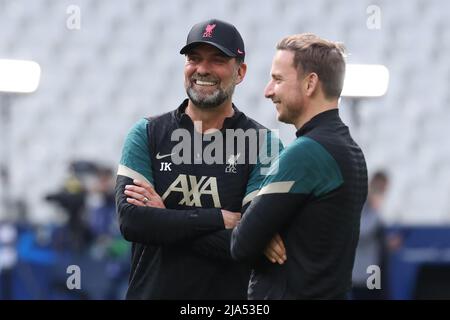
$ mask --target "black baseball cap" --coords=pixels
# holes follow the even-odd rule
[[[185,54],[196,45],[203,43],[210,44],[217,48],[229,57],[235,57],[244,60],[245,54],[244,42],[240,34],[234,25],[217,19],[212,19],[195,24],[191,29],[187,37],[186,45],[180,50],[180,54]]]

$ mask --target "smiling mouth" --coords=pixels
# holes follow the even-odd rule
[[[217,85],[218,82],[216,81],[209,81],[194,79],[193,83],[199,86],[213,86]]]
[[[280,101],[273,101],[274,104],[277,111],[279,111],[280,107]]]

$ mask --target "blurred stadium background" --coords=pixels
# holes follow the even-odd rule
[[[0,0],[0,59],[30,59],[39,63],[42,70],[40,86],[35,93],[24,95],[0,95],[1,114],[4,119],[0,133],[9,136],[0,149],[9,164],[9,187],[0,186],[3,211],[0,216],[0,297],[18,299],[119,299],[123,297],[128,274],[128,245],[118,234],[110,192],[125,135],[130,126],[143,116],[154,115],[174,109],[184,99],[183,78],[184,57],[178,54],[193,23],[213,17],[232,22],[240,30],[246,45],[248,72],[246,79],[236,88],[235,103],[240,109],[270,128],[278,129],[285,145],[294,139],[294,129],[277,123],[272,103],[263,97],[263,89],[268,80],[271,62],[277,41],[287,34],[310,32],[346,45],[349,63],[380,64],[387,66],[391,75],[386,96],[369,99],[341,99],[341,114],[365,153],[370,174],[382,169],[389,175],[389,186],[380,212],[383,231],[382,241],[393,235],[394,245],[386,246],[382,271],[384,297],[394,299],[433,298],[450,298],[449,271],[450,265],[450,144],[445,137],[450,119],[450,57],[450,2],[443,0],[314,0],[224,0],[220,1],[182,0],[165,1],[159,0],[96,1],[80,0]],[[66,267],[73,264],[80,265],[82,272],[82,290],[68,290]],[[374,4],[380,11],[380,26],[372,29],[368,24],[372,14],[367,9]],[[72,22],[79,17],[79,28]]]

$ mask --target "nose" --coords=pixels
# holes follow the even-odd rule
[[[201,75],[206,75],[210,74],[210,68],[209,64],[206,60],[206,59],[198,63],[196,68],[196,72]]]
[[[272,98],[274,94],[273,87],[273,82],[271,79],[268,84],[266,86],[264,92],[265,98],[269,98],[270,100],[271,96]]]

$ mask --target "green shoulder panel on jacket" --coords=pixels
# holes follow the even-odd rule
[[[145,181],[153,185],[153,179],[151,165],[150,150],[147,132],[147,125],[149,120],[145,119],[141,119],[131,128],[126,137],[122,151],[122,154],[118,171],[118,175],[126,176],[132,179],[136,179]]]
[[[257,162],[251,171],[247,185],[245,196],[243,200],[242,206],[244,206],[252,200],[256,195],[260,189],[263,182],[266,177],[270,172],[270,168],[272,163],[276,161],[283,149],[283,145],[280,139],[274,132],[267,129],[264,139],[265,139],[265,142],[259,150]]]
[[[342,174],[336,161],[326,149],[321,144],[310,138],[306,137],[299,137],[286,148],[281,154],[278,160],[272,165],[271,170],[272,175],[267,176],[264,182],[260,194],[269,193],[292,193],[313,194],[316,196],[321,196],[339,187],[343,182]]]

